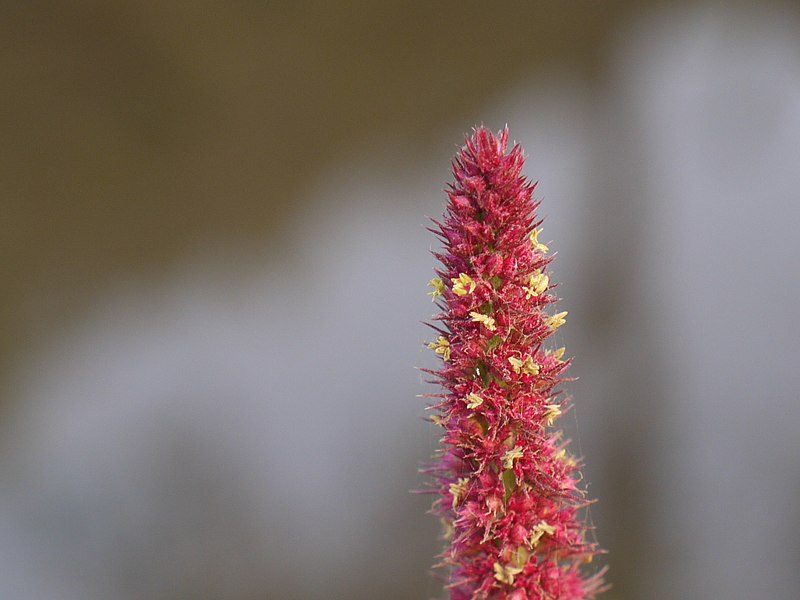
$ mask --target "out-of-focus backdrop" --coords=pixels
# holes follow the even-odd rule
[[[0,597],[24,600],[435,598],[442,588],[427,572],[439,547],[437,522],[425,513],[431,499],[408,493],[422,484],[417,469],[432,453],[438,435],[423,419],[426,387],[413,367],[435,364],[424,345],[432,305],[424,293],[434,265],[427,217],[441,214],[450,158],[472,125],[504,126],[524,145],[546,219],[543,237],[558,253],[554,268],[570,319],[560,334],[575,360],[570,391],[577,407],[563,423],[583,457],[598,541],[608,550],[610,600],[661,599],[791,600],[800,597],[800,328],[796,312],[800,303],[800,12],[795,4],[766,2],[552,2],[511,3],[416,2],[280,3],[7,3],[0,11],[0,560]]]

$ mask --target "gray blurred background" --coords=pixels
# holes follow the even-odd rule
[[[442,596],[428,570],[439,547],[437,520],[425,514],[431,498],[412,495],[438,436],[423,420],[426,386],[413,367],[435,364],[423,343],[432,306],[426,295],[436,241],[423,227],[442,211],[451,157],[472,125],[504,126],[524,145],[546,219],[542,238],[559,253],[553,266],[570,320],[558,334],[575,358],[569,390],[577,407],[563,420],[576,452],[586,457],[585,482],[598,503],[590,511],[613,587],[608,600],[661,599],[791,600],[800,597],[800,325],[800,245],[800,12],[796,5],[766,2],[515,2],[511,3],[411,2],[287,3],[7,3],[0,10],[0,536],[0,597],[14,599],[422,599]]]

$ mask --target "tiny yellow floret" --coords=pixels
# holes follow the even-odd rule
[[[555,528],[544,521],[542,521],[534,527],[531,536],[530,541],[530,545],[533,549],[537,546],[541,539],[545,535],[551,535],[555,532]]]
[[[451,483],[449,487],[449,491],[452,496],[452,508],[455,509],[465,495],[467,486],[469,479],[467,478],[461,478],[455,483]]]
[[[545,325],[549,328],[554,330],[560,327],[565,324],[566,320],[565,318],[568,313],[567,311],[562,311],[564,312],[557,313],[549,317],[545,321]]]
[[[556,459],[559,460],[569,467],[573,467],[578,466],[576,462],[572,457],[567,454],[566,449],[561,449],[555,456]]]
[[[539,372],[539,366],[535,363],[531,357],[526,357],[523,361],[515,357],[510,357],[509,361],[515,373],[519,374],[520,373],[532,375],[537,375]]]
[[[548,246],[538,241],[538,235],[541,233],[542,229],[534,229],[530,235],[530,240],[535,250],[537,250],[543,253],[547,253],[549,250]]]
[[[547,426],[552,426],[556,418],[558,418],[562,413],[559,405],[555,404],[549,404],[544,407],[547,409],[544,416],[545,420]]]
[[[493,317],[486,315],[474,311],[469,313],[473,321],[483,323],[491,332],[496,330],[495,320]]]
[[[442,356],[442,359],[445,361],[449,360],[451,355],[451,351],[450,344],[448,340],[442,336],[439,336],[436,342],[432,342],[428,344],[428,348],[432,349],[438,355]]]
[[[440,521],[443,528],[443,536],[444,540],[449,541],[452,539],[455,531],[454,526],[451,520],[442,518]]]
[[[437,297],[442,296],[444,288],[445,288],[443,280],[437,277],[432,279],[428,282],[428,286],[434,288],[433,291],[427,293],[431,296],[433,303]]]
[[[493,566],[495,574],[495,579],[501,583],[512,585],[514,581],[515,576],[522,572],[523,567],[516,567],[509,565],[502,565],[498,562],[495,562]]]
[[[516,550],[512,553],[512,562],[515,566],[520,567],[524,567],[528,560],[530,554],[529,549],[524,546],[518,546]]]
[[[473,392],[472,392],[467,395],[466,401],[467,399],[467,408],[472,409],[476,408],[481,405],[485,401],[481,397]]]
[[[458,278],[450,279],[453,285],[452,288],[453,293],[458,296],[463,296],[473,292],[476,287],[475,281],[467,275],[463,273],[461,273]]]
[[[513,449],[509,450],[504,454],[502,458],[503,464],[503,469],[513,469],[513,460],[523,457],[524,455],[522,448],[515,446]]]
[[[545,355],[553,358],[559,363],[563,362],[562,358],[563,358],[565,351],[565,347],[561,347],[554,350],[549,350],[545,351]]]
[[[528,287],[523,288],[525,289],[527,298],[540,295],[546,291],[549,285],[549,277],[541,272],[541,269],[537,269],[534,273],[530,275]]]

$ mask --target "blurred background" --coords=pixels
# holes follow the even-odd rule
[[[563,420],[576,452],[586,457],[585,482],[598,503],[590,511],[613,587],[608,600],[663,599],[791,600],[800,597],[800,326],[800,245],[800,12],[796,4],[765,2],[551,1],[490,4],[457,2],[5,3],[0,10],[0,550],[0,597],[16,599],[400,599],[441,597],[441,587],[427,572],[440,546],[437,521],[425,513],[431,499],[410,494],[437,441],[417,394],[430,391],[415,368],[436,363],[424,346],[435,240],[423,227],[442,211],[450,159],[473,125],[504,126],[525,148],[546,221],[542,239],[559,253],[553,266],[570,320],[558,333],[575,359],[569,390],[577,407]]]

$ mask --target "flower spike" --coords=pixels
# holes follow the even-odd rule
[[[440,298],[444,312],[435,318],[443,323],[440,336],[428,346],[443,360],[436,374],[443,388],[434,421],[444,427],[443,446],[431,471],[437,498],[433,507],[444,525],[447,544],[440,566],[447,568],[447,589],[451,600],[588,600],[605,590],[601,572],[592,575],[583,569],[600,550],[587,537],[589,529],[580,516],[587,502],[579,485],[578,463],[568,454],[560,432],[552,426],[567,407],[556,389],[571,361],[562,359],[565,350],[546,343],[550,335],[565,323],[566,311],[549,314],[544,309],[557,301],[550,288],[548,246],[539,241],[541,221],[536,218],[532,184],[522,175],[524,156],[518,144],[509,149],[507,128],[495,134],[480,126],[453,160],[453,176],[444,218],[433,231],[444,243],[444,251],[434,254],[442,263],[430,285],[432,299]]]

